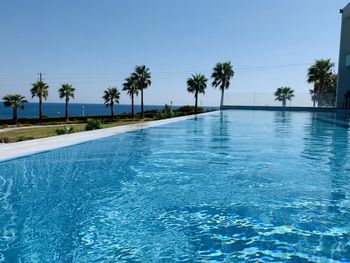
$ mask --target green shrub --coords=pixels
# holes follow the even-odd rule
[[[103,128],[101,120],[97,119],[88,119],[87,122],[85,129],[86,131],[99,129]]]
[[[178,112],[190,113],[194,113],[195,109],[195,107],[190,105],[184,105],[186,106],[182,106],[175,110]],[[198,113],[204,112],[204,109],[202,107],[198,107]]]
[[[59,128],[55,130],[55,133],[58,135],[70,134],[74,132],[74,128],[72,127],[68,127],[64,126],[64,127]]]
[[[184,112],[174,112],[176,113],[176,117],[178,117],[187,116],[188,114]]]
[[[157,111],[154,116],[155,119],[158,120],[163,119],[162,112],[161,111]]]
[[[154,118],[157,120],[165,119],[174,117],[174,113],[171,111],[159,111],[155,114]]]
[[[26,141],[27,140],[31,140],[35,138],[31,136],[20,136],[17,140],[17,142]]]

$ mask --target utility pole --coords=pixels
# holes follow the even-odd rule
[[[43,80],[43,73],[41,72],[37,74],[39,75],[39,81],[42,82]]]

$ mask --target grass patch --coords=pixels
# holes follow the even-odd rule
[[[74,127],[74,133],[78,132],[85,131],[86,122],[80,124],[76,124],[74,125],[70,124],[66,124],[61,126],[49,127],[40,127],[19,129],[11,131],[0,132],[0,142],[9,143],[28,140],[48,137],[57,136],[56,131],[57,129],[67,127]],[[120,126],[132,124],[140,122],[141,121],[120,121],[118,122],[104,123],[103,126],[105,128]]]

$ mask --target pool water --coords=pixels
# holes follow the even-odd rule
[[[193,119],[124,134],[0,163],[0,262],[350,262],[350,173],[349,116],[329,113],[252,111],[231,110],[217,113]]]

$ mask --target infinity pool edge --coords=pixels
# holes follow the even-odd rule
[[[207,115],[215,114],[220,111],[213,111],[194,115],[184,116],[161,120],[150,121],[139,123],[113,127],[90,131],[86,131],[70,134],[49,137],[25,141],[6,144],[0,144],[0,162],[8,161],[14,159],[47,151],[53,150],[78,144],[108,137],[128,132],[155,127],[180,121],[187,120]]]

